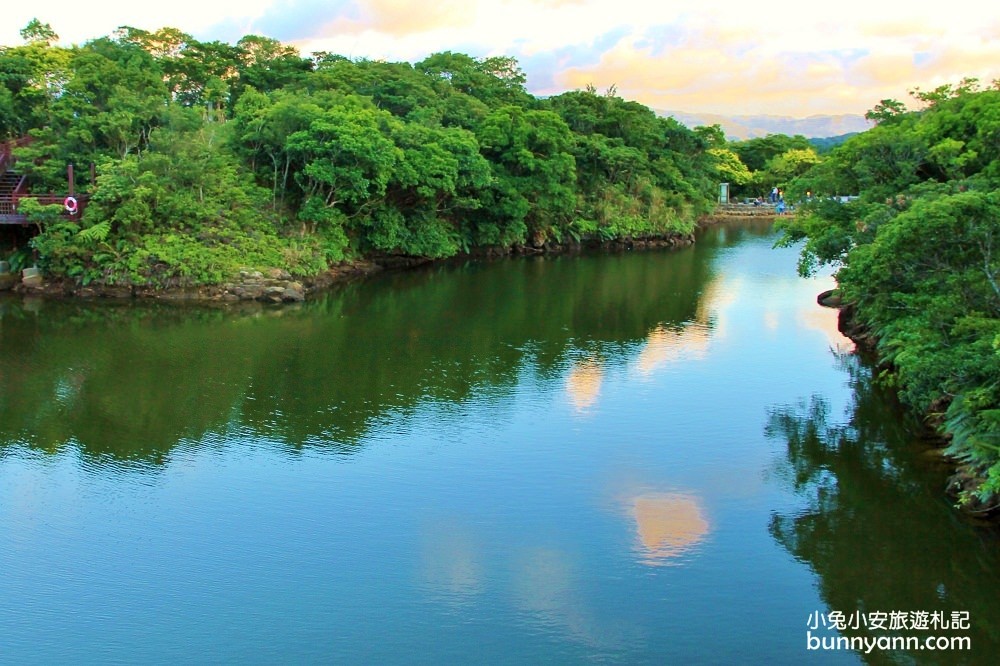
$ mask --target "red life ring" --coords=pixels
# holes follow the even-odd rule
[[[70,196],[64,200],[64,207],[67,212],[71,215],[77,214],[78,209],[78,202],[74,197]]]

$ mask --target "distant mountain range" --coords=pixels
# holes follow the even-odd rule
[[[729,140],[741,140],[765,136],[769,134],[801,135],[807,138],[824,138],[865,131],[872,126],[862,115],[815,115],[804,118],[768,115],[747,115],[727,116],[712,114],[701,114],[662,110],[655,110],[659,115],[672,117],[689,128],[719,124]]]

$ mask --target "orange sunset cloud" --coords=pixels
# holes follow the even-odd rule
[[[305,54],[322,50],[350,57],[415,62],[439,51],[458,51],[477,57],[504,55],[516,58],[525,72],[529,91],[542,97],[593,84],[601,90],[614,86],[620,95],[658,109],[725,114],[766,113],[801,117],[816,114],[861,114],[885,97],[906,100],[908,91],[976,77],[987,84],[1000,77],[1000,10],[971,0],[916,4],[900,12],[897,6],[858,0],[842,0],[833,11],[790,0],[761,0],[751,5],[735,5],[725,0],[684,0],[654,5],[642,0],[446,0],[430,4],[401,0],[225,0],[207,4],[184,0],[163,4],[116,2],[83,4],[57,0],[40,0],[6,9],[0,44],[20,44],[18,29],[34,18],[50,23],[65,43],[78,43],[110,34],[121,24],[152,30],[169,25],[201,39],[234,42],[245,34],[265,35],[297,47]]]

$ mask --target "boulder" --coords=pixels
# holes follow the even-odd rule
[[[23,269],[21,282],[24,289],[33,291],[43,289],[43,279],[39,270],[37,267],[31,267]]]
[[[305,300],[305,293],[300,284],[294,282],[285,287],[282,293],[282,301],[287,302],[300,302]]]

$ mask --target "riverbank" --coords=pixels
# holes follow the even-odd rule
[[[83,285],[71,280],[59,279],[44,279],[39,276],[18,277],[9,274],[5,283],[9,291],[18,294],[57,298],[104,299],[155,299],[177,301],[200,301],[221,302],[254,301],[276,303],[301,302],[310,293],[326,288],[334,284],[364,277],[381,271],[384,267],[372,261],[358,260],[343,263],[315,276],[303,277],[292,276],[284,269],[274,268],[266,270],[244,269],[230,281],[221,284],[192,286],[177,284],[155,287],[144,285],[110,285],[95,283]]]
[[[927,413],[920,415],[925,428],[921,438],[927,441],[926,455],[932,456],[948,466],[949,472],[945,492],[953,501],[955,507],[966,516],[987,522],[994,526],[1000,526],[1000,504],[995,501],[983,502],[975,493],[986,480],[981,472],[973,465],[955,458],[946,452],[951,441],[951,436],[943,430],[943,415],[948,406],[946,401],[940,400]],[[860,352],[873,358],[880,370],[891,373],[896,372],[891,364],[882,359],[878,351],[878,340],[872,331],[859,320],[856,306],[852,303],[842,303],[834,289],[820,294],[816,299],[822,306],[838,308],[838,330],[856,344]]]
[[[362,278],[387,270],[403,270],[432,263],[479,258],[572,254],[592,250],[612,252],[681,248],[694,243],[694,234],[679,234],[563,243],[547,242],[536,245],[522,245],[505,248],[488,248],[443,259],[398,255],[385,255],[348,260],[316,275],[295,277],[283,268],[256,269],[244,268],[230,280],[220,284],[202,285],[167,284],[162,286],[134,285],[80,284],[74,280],[45,278],[35,269],[25,269],[21,275],[8,272],[0,273],[0,290],[20,294],[56,298],[105,299],[153,299],[175,301],[231,302],[252,301],[276,304],[302,302],[311,294],[319,293],[336,284]],[[725,216],[710,216],[699,221],[699,227],[726,221]]]
[[[779,212],[774,204],[766,203],[757,204],[741,203],[729,203],[718,205],[712,216],[715,220],[743,219],[748,217],[759,218],[775,218],[786,217],[794,215],[794,209],[790,207]]]

